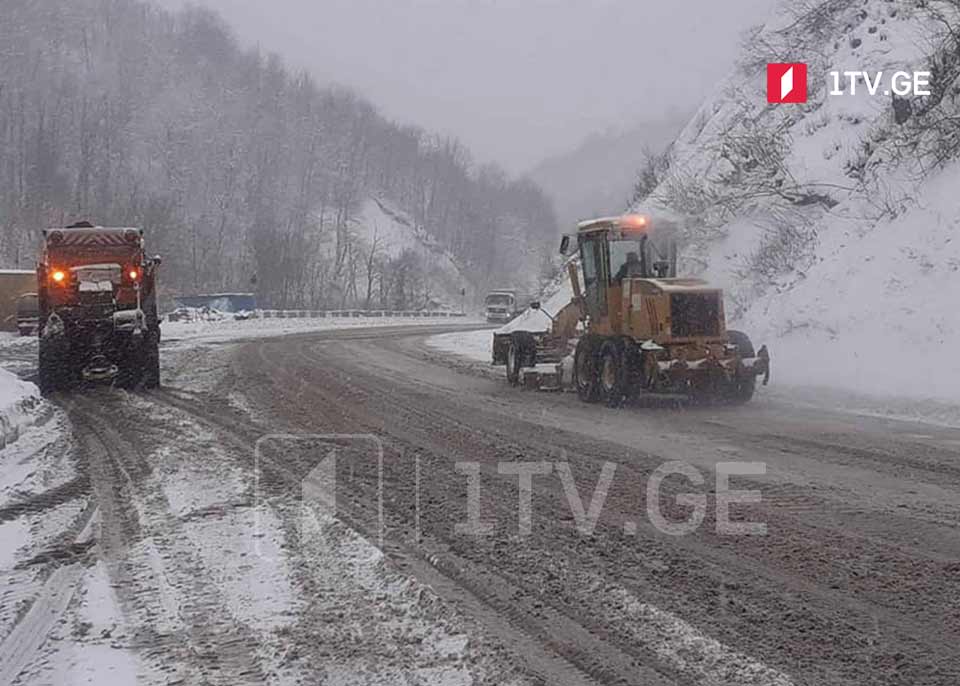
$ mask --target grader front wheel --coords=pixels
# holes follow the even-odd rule
[[[588,335],[581,338],[578,343],[575,354],[574,375],[574,382],[579,396],[582,401],[590,403],[597,402],[600,398],[600,384],[598,362],[600,340],[593,336]]]
[[[725,398],[730,404],[741,405],[750,402],[755,394],[757,381],[755,376],[734,378],[725,393]],[[747,335],[741,331],[729,330],[728,334],[729,342],[738,347],[738,353],[741,359],[753,358],[756,354],[753,344]]]

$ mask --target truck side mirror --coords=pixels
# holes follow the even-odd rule
[[[534,301],[530,303],[530,308],[533,310],[539,311],[541,308],[541,303],[538,301]]]
[[[566,235],[562,237],[560,249],[560,254],[566,256],[569,249],[570,243],[570,236]]]
[[[161,256],[157,255],[151,259],[152,264],[157,267],[158,267],[162,264],[163,260],[162,260]]]

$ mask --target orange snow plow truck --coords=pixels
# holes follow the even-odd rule
[[[46,393],[86,382],[103,382],[130,389],[140,386],[153,389],[161,383],[159,354],[160,328],[157,306],[157,273],[161,261],[159,257],[148,258],[145,253],[143,231],[133,228],[103,228],[83,222],[64,228],[48,229],[42,232],[41,252],[37,267],[39,324],[39,386]]]

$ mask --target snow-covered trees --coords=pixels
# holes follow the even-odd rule
[[[344,89],[317,86],[307,74],[292,74],[276,57],[242,49],[216,14],[195,7],[174,15],[136,0],[5,0],[0,33],[0,263],[15,267],[32,264],[36,229],[84,217],[103,224],[139,225],[149,232],[152,249],[165,255],[165,283],[177,290],[257,289],[263,303],[281,307],[360,304],[374,299],[374,285],[384,274],[368,274],[370,268],[387,263],[353,241],[350,225],[368,198],[381,198],[398,208],[480,280],[501,278],[506,256],[516,256],[518,242],[533,257],[529,264],[535,271],[538,248],[557,234],[550,205],[536,187],[473,170],[468,153],[459,142],[388,122],[367,101]],[[401,269],[407,283],[416,264]]]

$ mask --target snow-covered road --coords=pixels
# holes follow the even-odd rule
[[[169,340],[164,356],[164,391],[132,394],[103,387],[53,398],[44,419],[0,453],[0,608],[0,685],[98,683],[420,685],[523,684],[816,684],[909,683],[953,684],[938,677],[956,671],[955,622],[941,604],[956,593],[959,434],[953,429],[828,410],[809,399],[766,393],[748,408],[626,408],[620,412],[582,405],[574,396],[509,389],[487,360],[490,329],[474,333],[407,327],[318,331],[280,338]],[[655,467],[680,459],[705,476],[721,461],[765,462],[766,475],[738,480],[737,488],[760,490],[764,502],[738,510],[740,519],[765,521],[769,535],[747,539],[716,536],[713,514],[690,536],[665,537],[641,516],[643,486]],[[500,467],[520,461],[559,466],[533,481],[531,535],[517,534],[517,479]],[[463,462],[479,466],[483,518],[492,528],[480,538],[455,531],[469,511]],[[608,463],[617,468],[591,536],[577,533]],[[698,489],[695,484],[665,482],[664,514],[681,521],[687,515],[674,496]],[[312,495],[332,474],[336,511]],[[870,642],[871,655],[851,649]],[[918,641],[921,626],[934,639]]]
[[[9,444],[0,450],[0,685],[12,684],[371,683],[362,675],[377,672],[375,659],[351,649],[361,635],[388,651],[391,640],[414,646],[403,662],[400,648],[392,681],[376,683],[476,683],[488,658],[475,654],[455,617],[433,615],[426,588],[385,565],[378,549],[338,521],[321,515],[305,518],[296,497],[261,502],[249,466],[249,446],[226,443],[201,420],[154,395],[138,395],[99,387],[43,401],[29,379],[35,371],[36,340],[3,335],[0,339],[0,427]],[[166,325],[164,377],[185,393],[208,392],[229,382],[231,341],[372,326],[369,321],[340,320],[319,321],[225,322]],[[342,662],[320,659],[306,666],[286,637],[300,631],[305,606],[316,616],[310,632],[332,622],[324,640],[333,649],[341,641]],[[325,588],[317,602],[304,603],[304,586]],[[244,398],[227,392],[233,408],[243,405]],[[404,322],[408,331],[436,322]],[[377,326],[396,326],[397,320],[379,320]]]

